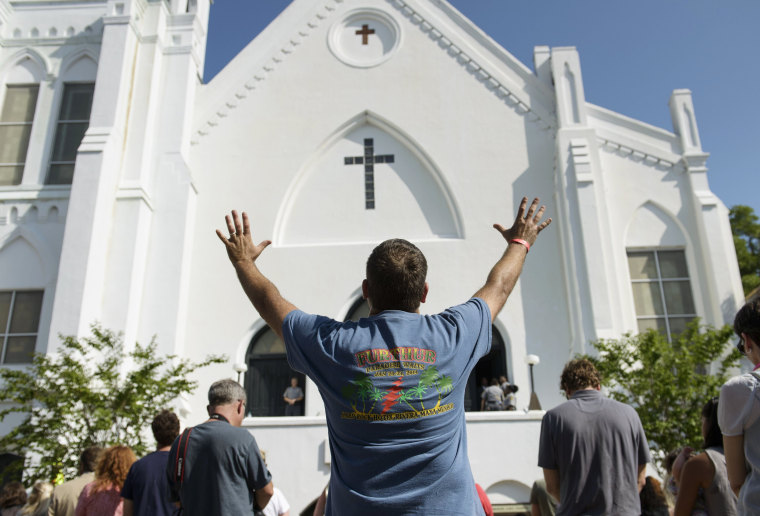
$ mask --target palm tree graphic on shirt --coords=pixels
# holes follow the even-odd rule
[[[453,389],[452,379],[447,376],[441,375],[435,366],[429,366],[417,376],[418,380],[417,384],[405,389],[402,386],[404,379],[414,377],[399,375],[387,390],[380,389],[375,386],[371,375],[364,373],[357,374],[355,378],[342,387],[341,392],[343,398],[347,400],[356,413],[365,414],[373,413],[377,405],[379,413],[386,413],[399,404],[405,404],[416,414],[425,410],[424,401],[425,395],[431,388],[435,389],[438,395],[436,404],[433,408],[438,408],[441,403],[442,396]],[[419,409],[412,404],[419,402]],[[368,402],[372,402],[368,409]]]

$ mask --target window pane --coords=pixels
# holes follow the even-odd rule
[[[0,166],[0,186],[17,185],[21,183],[21,179],[23,172],[23,165],[17,165],[15,166]]]
[[[25,161],[32,126],[28,124],[21,124],[17,125],[6,125],[0,126],[0,163],[7,164],[17,164],[26,162]]]
[[[77,123],[59,123],[57,129],[53,152],[51,160],[52,162],[64,161],[75,162],[77,150],[88,127],[88,122],[79,122]]]
[[[7,86],[2,113],[0,116],[0,122],[32,122],[37,101],[38,89],[38,85],[24,85],[22,86]]]
[[[663,278],[684,278],[688,277],[688,272],[684,252],[679,250],[677,251],[659,251],[658,256],[660,268],[660,272]]]
[[[74,120],[80,120],[89,121],[94,88],[94,84],[65,84],[60,114],[59,121]]]
[[[10,308],[12,292],[0,292],[0,334],[4,334],[6,330],[7,326],[8,316]]]
[[[638,316],[650,315],[664,315],[664,312],[659,287],[657,283],[652,282],[632,283],[636,312]]]
[[[46,184],[73,184],[74,164],[56,164],[50,166],[50,168],[46,182]]]
[[[628,252],[628,259],[630,274],[632,279],[653,279],[657,278],[656,266],[653,252]]]
[[[4,363],[11,364],[30,363],[32,360],[34,350],[37,337],[35,336],[22,336],[20,337],[9,337],[7,341],[7,349],[5,353],[5,358]]]
[[[251,354],[255,356],[275,354],[285,354],[286,352],[284,341],[274,333],[274,332],[267,328],[264,332],[255,337],[255,340]]]
[[[654,319],[638,319],[638,330],[642,333],[650,329],[656,330],[663,334],[666,334],[666,324],[664,318],[658,318]]]
[[[675,336],[686,330],[686,325],[694,319],[693,317],[677,317],[675,318],[668,318],[668,322],[670,327],[671,336]]]
[[[687,279],[682,281],[667,281],[663,282],[663,288],[667,310],[668,314],[691,314],[695,313],[695,309],[689,282]]]
[[[10,333],[36,333],[38,330],[42,299],[42,291],[36,291],[34,292],[18,292],[16,293],[10,327]]]

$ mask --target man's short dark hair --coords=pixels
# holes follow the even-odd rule
[[[760,345],[760,297],[745,304],[737,313],[734,320],[734,332],[740,337],[743,332],[750,336],[754,342]]]
[[[593,364],[588,359],[575,359],[567,363],[562,371],[560,387],[565,393],[569,393],[580,390],[590,388],[597,388],[601,386],[601,376]]]
[[[180,424],[178,417],[172,411],[164,409],[153,420],[151,424],[152,431],[159,448],[170,446],[179,434]]]
[[[373,310],[379,312],[385,310],[400,310],[410,312],[417,311],[424,293],[427,270],[427,262],[422,252],[414,244],[402,239],[391,239],[385,241],[374,248],[368,259],[366,267],[366,275],[370,290],[371,304]]]
[[[90,446],[82,451],[80,458],[80,474],[91,472],[94,472],[100,455],[104,449],[99,446]]]
[[[231,379],[224,379],[215,382],[209,387],[208,396],[209,406],[215,407],[237,402],[238,400],[247,401],[246,392],[240,384]]]

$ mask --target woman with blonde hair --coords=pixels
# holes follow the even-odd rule
[[[51,482],[38,481],[33,486],[31,495],[28,497],[26,505],[21,509],[19,514],[23,516],[46,516],[48,513],[48,508],[50,504],[52,494],[54,487]]]
[[[120,493],[127,475],[131,466],[137,459],[129,446],[117,445],[107,449],[101,454],[96,467],[94,481],[86,485],[79,497],[78,503],[75,512],[75,516],[121,516],[123,512],[123,502]]]

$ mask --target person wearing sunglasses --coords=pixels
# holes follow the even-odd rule
[[[734,331],[740,337],[736,347],[751,363],[754,367],[753,371],[732,378],[722,386],[721,390],[718,413],[719,425],[722,431],[728,476],[732,488],[738,497],[738,511],[740,515],[760,514],[760,370],[760,304],[760,300],[755,300],[746,304],[737,312],[734,322]]]

